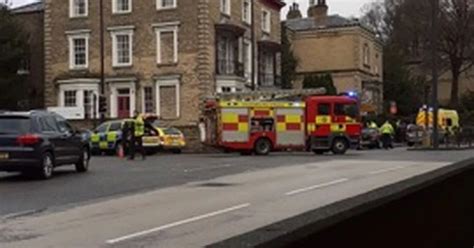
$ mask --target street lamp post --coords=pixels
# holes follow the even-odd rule
[[[437,60],[437,47],[438,41],[437,43],[438,33],[438,19],[437,21],[439,10],[439,0],[432,0],[432,27],[431,38],[432,60],[432,90],[433,124],[433,149],[439,149],[438,120],[438,81]]]
[[[100,97],[104,98],[105,96],[105,71],[104,56],[105,58],[104,51],[104,45],[105,47],[104,40],[104,21],[103,4],[103,0],[98,1],[100,6],[99,5],[100,31],[100,83],[99,87],[100,91]],[[100,113],[100,118],[101,122],[105,122],[105,116],[106,112],[102,111],[103,107],[101,106],[100,106],[101,111],[99,111]]]

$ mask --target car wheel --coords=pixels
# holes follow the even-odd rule
[[[255,147],[254,149],[256,154],[259,155],[268,155],[270,152],[272,148],[271,142],[267,139],[260,139],[255,143]]]
[[[173,148],[172,153],[177,154],[181,154],[182,152],[182,150],[180,149],[174,149]]]
[[[48,152],[43,154],[41,162],[41,168],[37,171],[36,176],[38,179],[42,179],[45,180],[49,179],[53,176],[54,166],[54,158],[51,153]]]
[[[334,140],[332,148],[332,152],[337,155],[342,155],[346,153],[349,147],[347,141],[344,139],[338,138]]]
[[[79,161],[75,164],[76,171],[80,173],[87,172],[89,168],[90,158],[90,154],[88,148],[83,148]]]

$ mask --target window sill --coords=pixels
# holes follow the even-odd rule
[[[88,15],[83,15],[85,16],[72,16],[68,17],[72,20],[79,19],[87,19],[88,17]]]
[[[83,71],[87,71],[88,69],[88,67],[72,67],[68,69],[71,71],[78,72]]]
[[[267,30],[263,30],[262,28],[262,32],[265,36],[266,35],[270,36],[271,32],[272,31]]]
[[[157,67],[171,67],[178,66],[178,62],[175,62],[171,63],[157,63]]]
[[[113,12],[112,15],[116,16],[127,15],[132,14],[132,11],[125,11],[123,12]]]
[[[221,13],[220,11],[221,17],[225,17],[226,18],[231,19],[231,14],[230,13],[226,13],[221,11]]]
[[[177,8],[177,6],[172,6],[174,7],[159,7],[155,10],[160,11],[167,11],[176,10]]]
[[[133,64],[127,64],[125,65],[113,65],[112,68],[115,69],[129,69],[133,67]]]
[[[242,20],[242,23],[247,27],[251,27],[252,26],[252,22],[250,21]]]

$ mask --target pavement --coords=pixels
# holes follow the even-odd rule
[[[265,157],[248,157],[229,154],[199,155],[160,155],[144,161],[129,162],[110,157],[94,158],[91,172],[83,175],[72,173],[66,168],[60,170],[55,178],[49,181],[29,181],[17,175],[0,176],[0,247],[200,247],[351,197],[434,170],[471,157],[472,151],[432,152],[412,152],[400,148],[390,151],[370,151],[352,152],[345,156],[316,156],[304,153],[280,153]]]

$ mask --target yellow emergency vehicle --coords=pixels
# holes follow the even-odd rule
[[[457,128],[460,126],[459,121],[459,116],[457,111],[456,110],[444,109],[439,109],[438,114],[438,126],[443,130],[447,130],[452,131],[453,128]],[[417,116],[416,123],[418,126],[426,127],[426,111],[422,109],[418,114]],[[428,114],[428,126],[431,127],[433,126],[433,111],[429,111]]]

